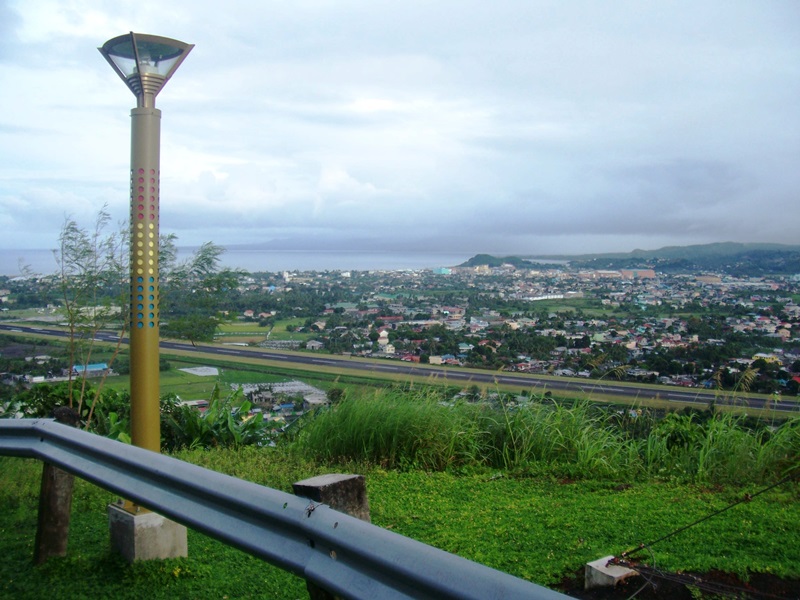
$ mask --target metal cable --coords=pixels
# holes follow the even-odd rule
[[[635,592],[631,596],[626,599],[628,600],[632,600],[640,593],[649,585],[655,589],[656,585],[648,575],[641,571],[636,571],[645,579],[645,583]],[[653,564],[653,569],[655,569],[655,556],[651,549],[648,547],[649,552],[650,550],[651,557]],[[636,570],[634,567],[630,567],[633,568]]]
[[[645,573],[651,577],[658,578],[689,586],[697,587],[697,588],[714,594],[723,595],[735,598],[741,598],[743,593],[746,597],[763,598],[773,600],[791,600],[785,597],[758,590],[751,589],[729,584],[719,583],[714,583],[704,580],[700,577],[691,575],[669,573],[655,568],[651,568],[643,565],[629,567],[646,577]]]
[[[795,474],[791,473],[775,483],[753,494],[746,494],[740,499],[719,510],[709,514],[693,522],[679,528],[651,542],[645,544],[641,544],[637,547],[622,553],[620,556],[626,558],[640,551],[645,548],[649,548],[658,543],[727,511],[743,503],[749,502],[754,498],[783,484],[793,479]]]
[[[703,522],[721,514],[742,503],[749,502],[754,498],[783,484],[795,478],[796,466],[785,477],[753,494],[746,494],[740,499],[719,510],[709,514],[693,522],[679,528],[647,544],[643,543],[637,547],[622,553],[619,558],[612,559],[614,563],[631,568],[645,578],[645,584],[626,600],[631,600],[649,585],[656,587],[651,578],[658,578],[696,587],[709,592],[739,598],[742,593],[750,596],[778,600],[788,600],[783,597],[768,593],[730,585],[706,582],[698,576],[668,573],[655,567],[655,556],[651,548],[654,545]],[[653,566],[640,565],[629,560],[632,555],[642,551],[647,548],[651,555]]]

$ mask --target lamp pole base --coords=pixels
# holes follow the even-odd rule
[[[109,526],[112,548],[118,552],[129,562],[145,560],[187,557],[188,553],[187,532],[185,527],[160,515],[150,512],[134,514],[117,505],[108,505]]]

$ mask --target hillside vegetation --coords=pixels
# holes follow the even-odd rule
[[[663,273],[690,273],[708,271],[723,272],[736,276],[749,276],[791,274],[800,273],[800,246],[776,244],[748,244],[728,242],[713,244],[665,247],[654,250],[635,250],[625,253],[611,253],[572,255],[544,255],[495,257],[487,254],[478,254],[459,266],[468,267],[483,265],[494,267],[510,264],[518,268],[541,268],[549,262],[569,262],[572,268],[608,269],[652,268]]]
[[[277,447],[259,447],[263,433],[247,429],[249,435],[225,435],[225,422],[213,421],[217,433],[184,442],[176,457],[258,483],[289,491],[292,482],[327,472],[357,472],[365,475],[375,524],[530,580],[575,593],[584,562],[656,541],[641,559],[667,572],[688,571],[705,574],[724,570],[739,582],[767,577],[784,582],[800,579],[800,486],[790,478],[797,472],[800,449],[800,420],[766,423],[711,412],[671,414],[662,420],[647,412],[555,403],[544,397],[518,401],[447,402],[431,391],[391,389],[338,395],[334,407],[307,415],[276,440]],[[39,567],[30,566],[40,468],[32,461],[0,458],[0,548],[7,560],[0,564],[0,597],[40,598],[44,588],[52,598],[208,598],[303,597],[303,582],[200,535],[190,535],[190,558],[146,565],[125,565],[108,551],[104,506],[114,497],[84,482],[76,488],[70,556]],[[738,502],[737,506],[663,541],[663,536]],[[242,434],[242,421],[231,422]]]

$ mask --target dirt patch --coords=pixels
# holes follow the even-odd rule
[[[704,589],[704,597],[751,599],[769,598],[788,600],[800,600],[800,579],[783,579],[767,574],[752,574],[746,582],[735,575],[718,571],[702,574],[683,574],[688,578],[696,578],[697,586],[658,577],[652,579],[652,585],[639,575],[623,581],[614,588],[602,588],[584,591],[583,569],[579,569],[573,577],[563,581],[559,588],[561,592],[580,600],[626,600],[642,588],[640,592],[634,597],[638,600],[696,600],[698,587]],[[716,597],[709,587],[716,591]]]

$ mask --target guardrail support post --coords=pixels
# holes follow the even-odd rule
[[[371,522],[369,506],[364,477],[360,475],[350,474],[328,474],[307,479],[293,484],[293,491],[296,496],[307,498],[311,501],[327,505],[331,508],[367,522]],[[311,600],[336,600],[338,597],[307,580],[307,589]]]
[[[49,463],[44,462],[43,467],[39,501],[37,533],[35,538],[34,559],[34,564],[42,564],[52,557],[65,556],[67,551],[68,539],[70,524],[74,476]],[[68,407],[59,407],[54,410],[54,416],[58,422],[71,426],[76,426],[79,418],[77,414]]]
[[[326,474],[297,482],[293,484],[293,491],[296,496],[307,498],[315,502],[326,504],[331,508],[367,522],[371,522],[365,480],[362,475],[350,474]]]

